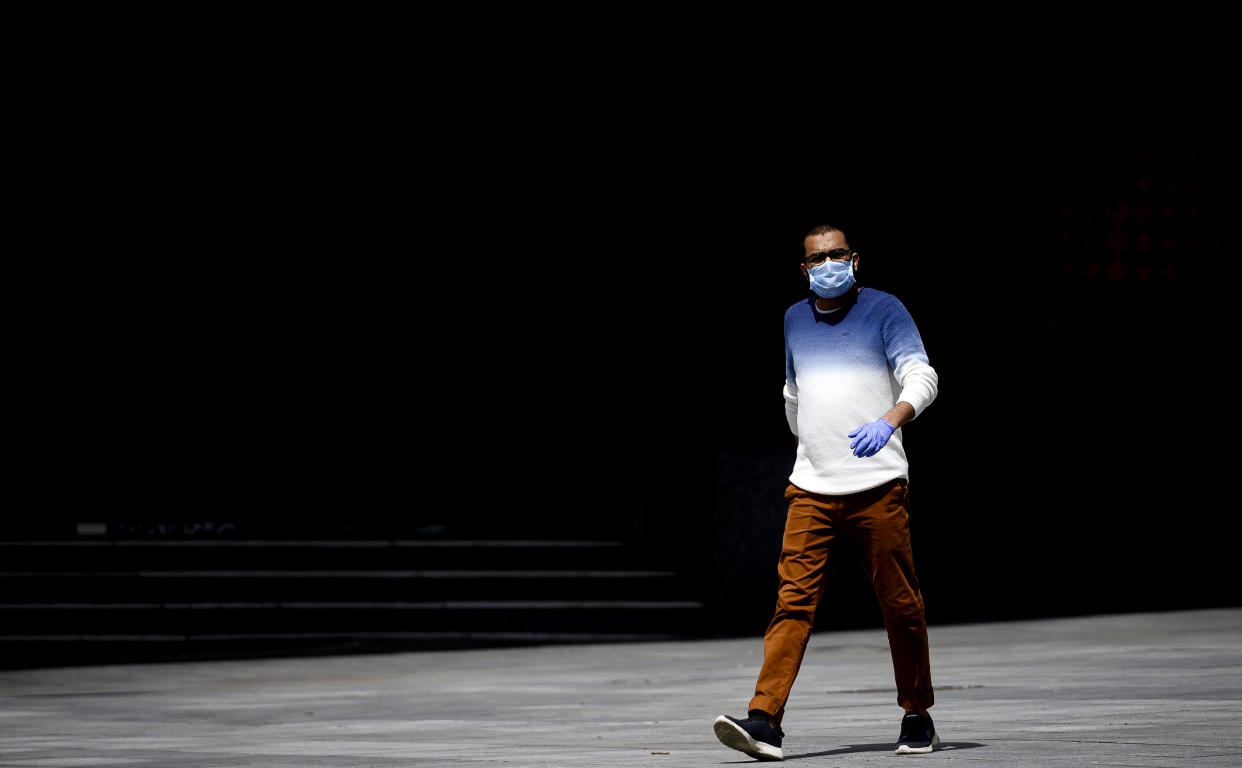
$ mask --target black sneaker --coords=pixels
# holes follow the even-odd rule
[[[779,726],[773,727],[765,716],[761,714],[751,716],[743,720],[724,715],[718,716],[713,725],[715,734],[724,745],[743,752],[760,760],[783,760],[781,745],[784,734]]]
[[[899,739],[895,753],[899,755],[904,754],[931,753],[940,742],[930,715],[920,715],[914,712],[907,712],[902,720]]]

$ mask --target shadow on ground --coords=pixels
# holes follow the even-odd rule
[[[893,752],[895,748],[893,742],[886,742],[882,743],[875,743],[847,745],[837,749],[816,752],[786,755],[785,760],[830,756],[862,752]],[[943,742],[934,750],[938,752],[983,747],[984,744],[969,742]]]

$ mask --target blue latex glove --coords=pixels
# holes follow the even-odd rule
[[[895,430],[894,426],[881,417],[874,421],[863,425],[849,433],[848,437],[855,438],[849,445],[855,456],[861,458],[869,457],[877,453],[884,447]]]

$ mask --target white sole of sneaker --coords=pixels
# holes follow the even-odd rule
[[[905,745],[901,745],[895,750],[895,754],[899,755],[906,754],[923,754],[932,752],[936,746],[940,744],[939,736],[934,734],[930,746],[916,748]]]
[[[747,754],[761,760],[779,761],[784,759],[781,748],[757,741],[749,734],[726,717],[721,715],[714,721],[713,726],[716,736],[724,745]]]

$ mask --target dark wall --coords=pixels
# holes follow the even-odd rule
[[[1232,604],[1223,525],[1234,512],[1223,458],[1228,445],[1227,328],[1215,296],[1227,251],[1226,156],[1212,152],[1041,152],[952,148],[740,161],[725,153],[666,147],[656,151],[502,153],[498,158],[436,158],[433,172],[415,162],[403,175],[363,173],[366,184],[323,186],[324,199],[280,207],[221,240],[207,235],[172,256],[68,265],[36,286],[42,298],[28,338],[39,405],[19,469],[41,493],[22,525],[70,524],[85,509],[124,510],[131,520],[232,520],[251,530],[298,535],[408,535],[427,525],[455,536],[507,534],[641,537],[695,565],[710,592],[736,587],[766,614],[792,441],[783,417],[781,321],[785,307],[807,294],[797,271],[802,233],[817,222],[836,222],[863,256],[861,282],[898,295],[915,316],[942,384],[939,399],[908,429],[917,552],[933,619]]]

